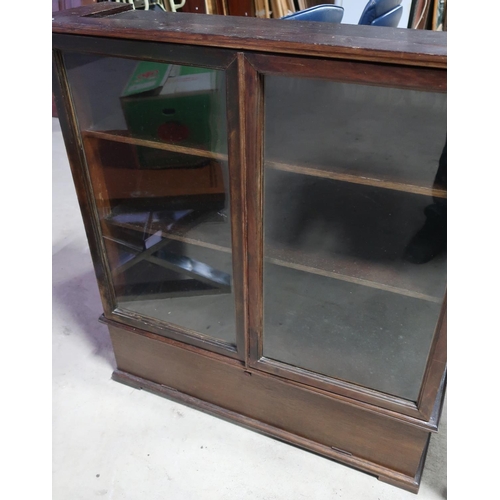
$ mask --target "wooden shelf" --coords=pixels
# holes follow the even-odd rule
[[[441,198],[447,198],[447,191],[443,189],[436,189],[409,183],[398,182],[382,179],[372,178],[360,175],[349,174],[333,170],[328,170],[324,167],[308,166],[302,166],[273,161],[267,161],[264,166],[277,170],[329,179],[339,181],[376,187],[393,190]]]
[[[389,265],[370,262],[363,263],[352,258],[337,255],[333,256],[319,255],[312,256],[295,250],[285,250],[267,246],[265,262],[279,266],[339,280],[435,303],[441,303],[443,299],[442,295],[430,293],[425,286],[436,272],[433,267],[426,268],[418,267],[411,270],[405,269],[395,269]],[[197,227],[187,227],[185,231],[165,232],[159,224],[146,229],[147,234],[154,234],[161,230],[163,238],[225,253],[231,253],[231,248],[220,243],[228,240],[227,227],[221,226],[221,230],[200,231]],[[144,226],[127,223],[105,220],[109,224],[128,229],[136,230],[141,232],[145,231]],[[190,236],[185,235],[189,230]]]
[[[444,297],[429,293],[424,285],[428,283],[429,275],[433,275],[433,270],[423,270],[419,268],[412,273],[398,265],[401,272],[397,273],[397,268],[379,263],[367,262],[363,263],[352,258],[336,255],[332,256],[318,255],[313,256],[297,251],[272,248],[267,248],[267,256],[264,262],[292,269],[356,284],[440,304]]]
[[[413,183],[406,183],[359,175],[349,174],[332,168],[328,170],[325,166],[299,165],[270,160],[265,162],[265,167],[277,170],[311,176],[329,179],[353,184],[364,185],[387,189],[440,198],[447,198],[447,190],[423,186]],[[85,137],[91,137],[100,139],[156,149],[223,161],[229,160],[227,154],[213,152],[197,148],[182,146],[132,137],[124,130],[106,131],[86,130],[81,133]]]
[[[164,238],[214,250],[227,253],[231,253],[231,248],[227,247],[227,242],[231,240],[226,228],[217,231],[213,228],[209,231],[203,231],[201,236],[199,233],[202,232],[195,225],[198,221],[187,224],[182,228],[167,232],[161,223],[153,223],[149,228],[145,228],[142,224],[129,223],[116,221],[109,218],[104,221],[110,225],[151,235],[155,234],[161,231],[161,236]],[[185,235],[188,231],[193,237],[189,237]]]
[[[167,143],[150,140],[131,137],[127,131],[108,131],[86,130],[81,132],[84,137],[90,137],[133,145],[179,153],[211,159],[226,161],[228,157],[227,154],[213,152],[197,148],[181,146]]]
[[[265,163],[275,176],[266,178],[265,187],[282,192],[283,181],[289,188],[291,198],[278,196],[273,203],[281,207],[279,213],[295,208],[286,221],[267,217],[266,233],[265,261],[271,264],[435,303],[441,303],[444,291],[441,286],[445,265],[439,260],[419,267],[401,260],[402,246],[408,238],[408,230],[398,233],[390,231],[387,235],[380,224],[384,219],[389,223],[397,214],[388,217],[391,205],[399,205],[400,210],[398,227],[402,227],[417,213],[422,213],[427,200],[416,196],[423,208],[415,209],[413,197],[408,197],[403,193],[440,197],[446,197],[446,191],[419,186],[329,171],[322,167],[301,166],[272,161]],[[149,228],[150,235],[160,230],[164,238],[225,253],[231,253],[229,224],[212,224],[208,227],[198,219],[167,233],[160,222]],[[279,235],[280,231],[287,231],[288,235],[301,234],[300,225],[304,225],[306,233],[314,230],[314,220],[324,216],[330,242],[342,240],[342,228],[331,214],[331,210],[346,213],[341,217],[346,220],[354,238],[369,247],[363,255],[355,255],[337,248],[320,248],[306,239],[295,244],[287,244],[287,235]],[[83,137],[152,148],[208,158],[216,158],[226,160],[227,156],[198,149],[178,146],[128,136],[126,131],[86,131]],[[333,187],[319,181],[312,187],[304,187],[301,175],[344,182],[348,185]],[[144,228],[139,224],[121,223],[107,219],[107,223],[142,232]],[[381,247],[386,245],[391,255],[382,254]],[[392,190],[392,194],[382,192],[379,188]],[[314,237],[327,242],[320,234]],[[303,213],[295,213],[301,205]],[[308,228],[308,220],[313,222],[312,228]],[[337,200],[337,206],[333,206],[331,200]],[[300,196],[302,201],[298,204],[296,196]],[[365,219],[371,217],[368,226]],[[284,175],[291,179],[280,179]]]

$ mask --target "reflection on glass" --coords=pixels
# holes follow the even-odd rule
[[[423,264],[428,262],[440,254],[446,249],[447,239],[447,202],[446,198],[435,196],[431,204],[426,207],[424,211],[426,217],[423,225],[408,244],[405,250],[404,258],[408,261],[417,264]],[[447,189],[447,145],[446,142],[439,159],[439,163],[433,186],[436,189]]]
[[[208,69],[140,61],[70,54],[64,57],[83,140],[89,172],[95,196],[118,306],[154,319],[177,325],[235,344],[235,311],[232,287],[232,264],[225,111],[225,81],[223,72]]]
[[[263,356],[410,400],[417,400],[446,285],[446,96],[442,94],[345,84],[328,81],[268,76],[265,83],[264,268],[264,325]]]

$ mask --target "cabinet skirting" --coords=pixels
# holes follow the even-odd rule
[[[184,348],[179,343],[130,327],[122,327],[104,320],[108,324],[117,364],[113,379],[139,389],[145,390],[192,407],[350,466],[375,476],[383,481],[417,493],[431,431],[338,400],[285,380],[254,371],[247,370],[243,363],[195,351],[192,347]]]

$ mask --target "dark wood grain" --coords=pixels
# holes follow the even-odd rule
[[[412,418],[418,419],[422,416],[416,404],[406,400],[347,382],[334,379],[330,377],[315,373],[274,360],[262,357],[256,362],[251,362],[250,367],[256,370],[262,371],[288,380],[292,380],[311,387],[316,387],[323,390],[348,397],[354,400],[374,405],[378,407],[387,409]],[[429,430],[437,430],[435,422],[429,421]]]
[[[269,160],[264,163],[266,167],[278,170],[351,183],[377,187],[393,190],[442,198],[447,198],[447,190],[420,185],[416,183],[400,182],[388,179],[376,178],[345,173],[333,167],[329,168],[319,166],[290,164]],[[81,132],[84,136],[100,138],[107,140],[168,151],[221,160],[227,160],[228,155],[200,149],[133,137],[126,130],[109,130],[105,131],[95,130],[85,130]]]
[[[307,384],[285,377],[279,377],[285,382],[291,386],[306,390],[309,392],[337,400],[341,402],[361,408],[366,411],[389,419],[398,421],[410,426],[430,432],[437,432],[438,429],[436,424],[437,420],[426,420],[402,413],[397,410],[388,409],[381,406],[359,401],[339,393],[333,393],[327,390]],[[175,346],[201,356],[209,358],[218,363],[229,364],[236,367],[241,367],[248,374],[259,374],[267,378],[271,379],[275,378],[272,374],[260,369],[256,369],[251,366],[247,366],[240,360],[229,357],[224,353],[220,353],[208,350],[204,348],[193,345],[189,345],[181,341],[152,332],[150,329],[144,329],[129,325],[115,319],[106,318],[103,314],[99,319],[100,322],[109,326],[134,333],[151,340],[155,340],[165,344]]]
[[[249,314],[248,318],[249,338],[248,350],[250,364],[254,364],[262,355],[263,291],[263,196],[262,182],[264,163],[264,129],[262,125],[264,120],[264,80],[245,57],[243,64],[245,87],[245,98],[248,108],[253,111],[247,113],[244,125],[246,139],[248,160],[247,165],[247,178],[248,250],[248,266],[251,271],[248,276],[249,290]]]
[[[245,15],[245,3],[237,6],[244,16],[211,16],[200,14],[132,11],[130,5],[105,2],[53,14],[54,79],[57,106],[104,309],[101,320],[109,326],[118,367],[113,379],[165,396],[378,476],[382,480],[414,492],[418,491],[430,434],[437,430],[446,386],[446,299],[436,327],[418,400],[413,402],[312,371],[298,361],[293,365],[263,357],[263,263],[330,279],[345,286],[362,285],[407,296],[420,304],[441,301],[438,293],[403,283],[405,276],[393,272],[399,282],[390,282],[391,270],[371,266],[369,283],[360,275],[370,267],[370,261],[355,264],[351,253],[339,265],[340,258],[316,259],[272,245],[264,258],[263,169],[275,176],[290,176],[339,185],[343,193],[371,189],[385,197],[446,198],[446,191],[392,177],[376,179],[354,170],[348,172],[299,164],[292,158],[264,161],[264,99],[266,75],[327,79],[340,82],[440,93],[446,93],[447,33],[413,30],[258,19]],[[140,146],[228,162],[231,218],[231,247],[215,230],[208,236],[202,229],[165,235],[170,244],[192,244],[198,252],[217,252],[226,259],[232,253],[233,290],[236,304],[236,344],[180,326],[116,306],[115,288],[111,280],[112,252],[107,251],[106,241],[112,241],[113,231],[127,232],[131,227],[112,227],[109,180],[102,177],[104,161],[101,144],[112,144],[116,155]],[[226,71],[228,155],[130,137],[126,131],[80,130],[77,112],[86,100],[80,95],[73,95],[66,77],[63,54],[75,52],[211,68]],[[120,164],[131,165],[136,158],[132,155]],[[218,9],[228,7],[221,0]],[[440,307],[433,305],[437,318]]]
[[[228,14],[231,16],[244,16],[251,17],[255,16],[255,7],[254,0],[227,0],[228,6]]]
[[[79,52],[90,53],[107,57],[116,57],[131,58],[149,61],[166,62],[176,64],[187,65],[217,69],[225,69],[235,57],[235,52],[231,50],[202,47],[179,44],[156,43],[134,40],[135,41],[113,39],[100,36],[93,37],[79,36],[71,36],[60,34],[54,32],[52,40],[53,48],[59,48],[69,52]]]
[[[238,351],[242,359],[246,360],[246,347],[248,342],[247,313],[248,304],[247,265],[247,227],[245,206],[246,202],[246,155],[244,129],[242,125],[245,115],[244,84],[241,73],[241,53],[236,58],[228,68],[226,74],[227,96],[228,153],[228,162],[230,178],[232,247],[233,251],[233,274],[234,292],[236,300],[236,307],[237,341]]]
[[[100,154],[99,150],[100,142],[94,138],[83,135],[83,142],[85,154],[87,162],[89,175],[91,182],[92,195],[96,205],[99,218],[101,220],[107,217],[111,212],[110,196],[108,192],[108,188],[100,158]],[[129,158],[134,159],[132,154]]]
[[[115,298],[101,234],[99,226],[98,214],[95,199],[93,198],[84,155],[83,147],[77,124],[76,114],[71,97],[62,55],[59,51],[53,49],[53,91],[60,125],[62,131],[71,171],[82,216],[101,299],[105,312],[109,314],[114,308]]]
[[[189,351],[173,345],[169,341],[145,336],[134,330],[123,328],[116,324],[109,324],[112,341],[119,370],[176,390],[186,395],[216,406],[229,418],[237,414],[246,419],[250,419],[275,428],[276,437],[305,447],[367,471],[373,474],[396,478],[414,484],[413,478],[417,475],[423,452],[427,444],[429,431],[393,418],[387,418],[350,403],[346,400],[334,399],[281,379],[254,372],[248,372],[243,368]]]
[[[96,18],[105,17],[118,14],[127,11],[131,9],[131,5],[123,4],[118,4],[114,3],[108,8],[101,8],[103,9],[95,8],[90,9],[85,13],[84,17]]]
[[[145,139],[133,137],[126,131],[115,130],[111,131],[85,130],[81,132],[84,137],[89,137],[126,144],[145,147],[195,156],[198,156],[204,158],[227,161],[228,156],[226,154],[190,147]]]
[[[89,8],[73,9],[54,14],[53,32],[100,36],[113,38],[143,40],[236,49],[341,59],[364,60],[418,66],[446,67],[446,32],[439,32],[378,27],[307,22],[298,21],[291,23],[276,19],[263,19],[251,17],[222,16],[184,13],[161,13],[153,11],[127,11],[105,17],[88,17],[101,11],[111,13],[110,7],[97,4]]]
[[[436,330],[430,352],[426,370],[418,403],[419,410],[422,418],[429,419],[436,410],[436,402],[442,403],[439,393],[444,391],[444,387],[446,375],[447,355],[447,297],[445,297],[442,307],[439,321],[437,325]],[[435,419],[439,418],[439,415],[434,415]],[[440,412],[441,407],[436,411]]]
[[[427,68],[420,68],[363,62],[325,60],[287,56],[276,56],[265,54],[248,54],[248,59],[258,72],[276,75],[285,75],[289,77],[319,78],[348,83],[386,87],[439,92],[446,92],[447,86],[447,73],[445,69]]]
[[[239,359],[240,357],[236,346],[227,342],[218,339],[213,336],[206,336],[195,331],[180,325],[172,324],[153,318],[148,317],[130,310],[119,307],[117,307],[110,313],[105,315],[106,320],[112,320],[121,324],[151,332],[158,335],[184,343],[204,350],[213,352],[230,358]],[[217,335],[216,330],[212,335]]]
[[[413,493],[418,493],[428,445],[425,446],[417,471],[414,477],[402,474],[378,464],[359,458],[344,450],[331,446],[326,446],[288,431],[246,416],[188,395],[175,389],[162,384],[158,384],[145,379],[120,370],[115,370],[112,375],[112,379],[116,381],[139,390],[145,390],[151,393],[202,411],[206,413],[286,443],[291,444],[324,457],[350,466],[359,470],[378,477],[378,480],[409,491]],[[430,434],[426,442],[430,441]]]
[[[442,198],[447,198],[447,191],[443,189],[419,185],[417,183],[403,182],[392,180],[352,174],[343,172],[335,167],[328,167],[312,165],[298,165],[268,160],[264,166],[282,171],[295,173],[339,181],[368,186],[372,186],[387,189]]]

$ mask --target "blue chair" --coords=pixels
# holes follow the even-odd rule
[[[401,18],[403,9],[401,5],[402,0],[370,0],[365,7],[358,23],[360,25],[382,26],[391,27],[397,27]]]
[[[292,14],[281,18],[283,20],[313,21],[320,22],[341,23],[344,12],[344,8],[336,5],[318,5]]]

